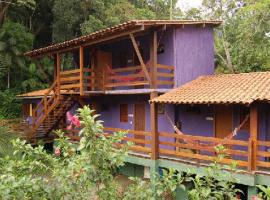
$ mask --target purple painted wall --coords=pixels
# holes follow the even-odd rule
[[[180,122],[183,132],[190,135],[196,135],[203,136],[214,137],[214,106],[202,105],[195,106],[185,105],[181,105],[178,109],[179,116],[177,121]],[[270,105],[264,104],[259,105],[259,131],[258,140],[266,141],[270,141],[270,131],[269,127],[270,123]],[[242,105],[233,105],[233,129],[239,126],[240,122],[240,116],[239,112]],[[236,140],[241,140],[248,141],[250,135],[249,130],[240,130],[234,138]],[[243,150],[247,151],[247,148],[242,146],[234,146],[233,149],[239,150]],[[247,160],[247,157],[234,156],[235,159]],[[262,146],[260,149],[264,151],[267,149]]]
[[[175,86],[177,87],[190,81],[196,78],[201,75],[206,75],[214,73],[214,47],[213,28],[209,27],[201,28],[203,27],[188,26],[183,27],[185,28],[179,28],[175,30],[174,35],[174,62],[176,67],[175,76]]]
[[[105,106],[106,110],[99,109],[100,119],[104,121],[104,126],[107,127],[111,127],[127,129],[132,130],[134,129],[134,104],[137,103],[144,103],[146,107],[145,121],[145,125],[146,131],[150,131],[151,130],[150,123],[150,112],[149,95],[125,95],[119,96],[114,95],[116,96],[112,96],[100,97],[92,98],[92,102],[98,102],[98,107],[100,108]],[[171,127],[166,119],[164,114],[159,114],[159,131],[169,132],[173,132],[173,128]],[[128,104],[128,122],[120,122],[120,104]],[[167,105],[165,108],[169,116],[170,115],[174,120],[174,113],[173,106],[171,106]]]
[[[181,130],[185,133],[192,135],[197,135],[213,137],[214,135],[214,120],[213,122],[214,116],[214,110],[212,106],[196,106],[182,105],[184,106],[179,106],[178,113],[179,111],[179,117],[177,121],[181,124]]]

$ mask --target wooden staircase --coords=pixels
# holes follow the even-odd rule
[[[60,89],[57,83],[57,81],[55,81],[52,85],[51,87],[46,93],[43,98],[37,106],[33,111],[33,115],[32,128],[31,132],[28,137],[28,138],[33,144],[38,139],[46,139],[55,137],[51,133],[52,130],[58,128],[59,124],[60,121],[65,119],[66,113],[67,111],[71,109],[75,102],[71,96],[61,95],[60,93]]]

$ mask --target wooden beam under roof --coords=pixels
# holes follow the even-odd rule
[[[130,36],[133,46],[138,58],[141,65],[143,71],[149,83],[151,83],[151,79],[145,64],[143,60],[142,56],[138,47],[137,43],[133,34],[130,34]]]

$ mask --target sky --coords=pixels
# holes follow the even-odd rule
[[[193,7],[199,7],[201,5],[202,1],[203,0],[178,0],[178,3],[177,4],[180,8],[185,9]]]

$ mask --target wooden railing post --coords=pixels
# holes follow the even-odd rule
[[[152,89],[156,89],[157,87],[157,47],[157,32],[155,31],[153,31],[151,35],[150,50],[150,58],[151,64],[150,68],[151,76],[151,87]]]
[[[81,45],[80,48],[80,52],[79,50],[80,54],[79,52],[80,56],[80,95],[83,96],[84,94],[84,49]]]
[[[252,154],[251,165],[251,169],[252,171],[257,169],[257,164],[256,166],[257,160],[257,141],[259,129],[258,124],[258,108],[257,104],[252,104],[250,107],[250,139],[252,142]]]
[[[57,88],[56,93],[59,97],[60,93],[60,86],[61,88],[60,79],[60,74],[61,62],[61,58],[59,53],[58,52],[56,57],[57,59],[57,66],[56,64],[57,68],[57,82],[56,83],[57,87],[55,88]]]
[[[249,139],[248,150],[248,171],[251,172],[252,170],[252,165],[253,151],[253,142],[251,138]]]
[[[151,126],[151,136],[152,140],[151,147],[151,159],[153,160],[157,160],[159,156],[159,141],[158,124],[158,114],[157,107],[158,109],[158,104],[154,103],[151,103],[150,106],[150,110],[151,122],[150,120]],[[158,96],[157,92],[152,92],[150,95],[150,99],[152,99]]]

